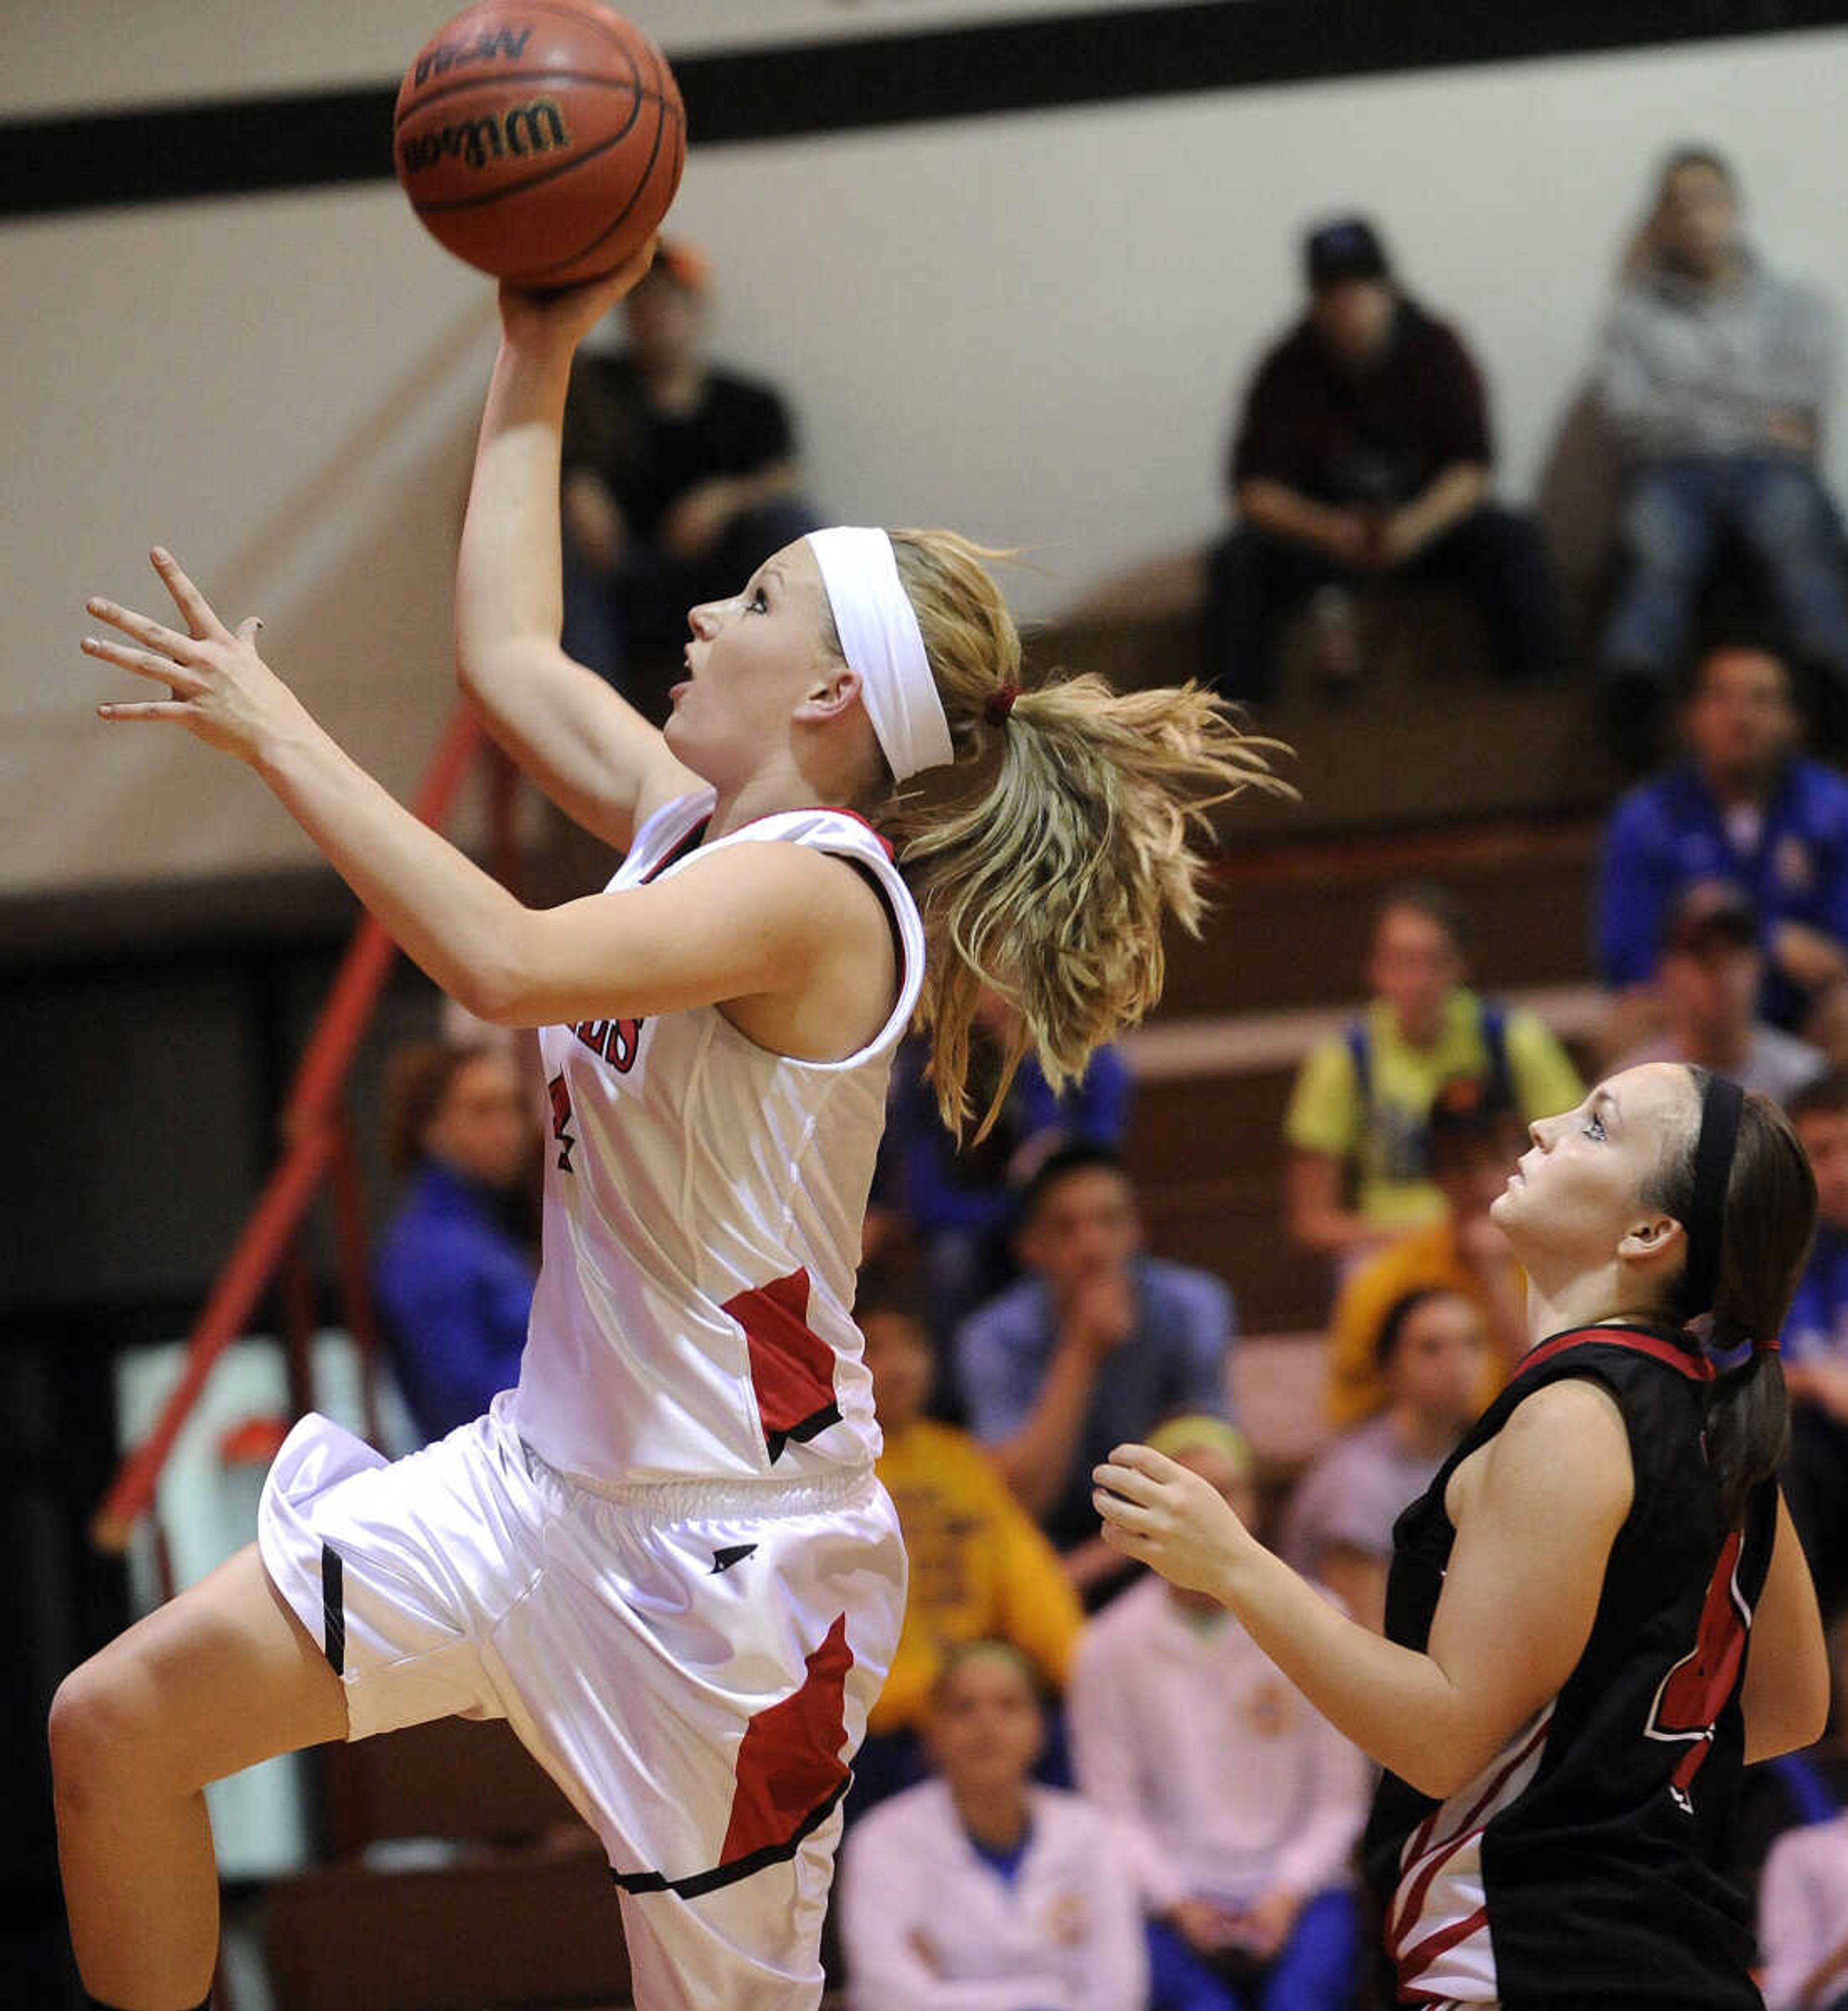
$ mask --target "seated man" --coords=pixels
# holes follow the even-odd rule
[[[929,1743],[940,1774],[884,1802],[849,1831],[843,1848],[840,1908],[852,2011],[1145,2011],[1149,1980],[1143,1911],[1155,1867],[1146,1841],[1077,1795],[1036,1785],[1030,1776],[1043,1733],[1031,1670],[1016,1651],[998,1643],[969,1643],[952,1650],[939,1671],[932,1695]]]
[[[898,1280],[863,1271],[854,1313],[862,1334],[883,1447],[876,1469],[897,1509],[911,1565],[905,1611],[897,1648],[855,1765],[852,1813],[920,1778],[925,1767],[921,1740],[931,1692],[947,1653],[968,1642],[990,1639],[1009,1643],[1027,1658],[1043,1689],[1062,1693],[1083,1621],[1078,1600],[1048,1540],[1013,1497],[986,1453],[968,1434],[923,1415],[935,1365],[930,1339],[915,1297]]]
[[[1306,1703],[1232,1617],[1208,1596],[1174,1587],[1149,1573],[1089,1623],[1074,1673],[1069,1709],[1078,1785],[1099,1806],[1141,1826],[1174,1869],[1192,1903],[1175,1923],[1151,1934],[1158,2011],[1310,2011],[1349,2003],[1356,1979],[1359,1920],[1346,1867],[1367,1811],[1370,1770],[1363,1756]],[[1149,1441],[1211,1482],[1249,1524],[1256,1507],[1250,1454],[1241,1436],[1217,1418],[1172,1419]]]
[[[1758,1013],[1773,1025],[1797,1033],[1820,1016],[1848,974],[1848,781],[1834,770],[1800,754],[1800,724],[1786,664],[1769,648],[1727,644],[1709,650],[1696,667],[1681,722],[1687,759],[1659,778],[1633,788],[1619,802],[1605,836],[1596,927],[1601,975],[1625,1011],[1652,984],[1656,960],[1675,903],[1696,883],[1727,881],[1746,894],[1757,911],[1765,963]]]
[[[1477,1078],[1462,1076],[1442,1086],[1434,1101],[1428,1123],[1431,1165],[1445,1210],[1436,1221],[1385,1248],[1353,1272],[1337,1301],[1331,1322],[1327,1413],[1343,1429],[1362,1423],[1388,1407],[1391,1392],[1379,1360],[1381,1341],[1391,1310],[1414,1291],[1441,1290],[1458,1294],[1474,1306],[1483,1326],[1474,1407],[1479,1411],[1502,1386],[1528,1344],[1521,1275],[1505,1237],[1489,1212],[1527,1141],[1520,1118]]]
[[[1665,162],[1638,258],[1611,311],[1597,371],[1601,408],[1629,465],[1621,533],[1626,576],[1600,646],[1614,742],[1621,758],[1640,767],[1647,761],[1676,666],[1684,658],[1702,579],[1722,538],[1750,553],[1831,719],[1839,719],[1848,679],[1848,589],[1838,521],[1818,477],[1818,457],[1837,341],[1833,314],[1820,295],[1766,271],[1741,236],[1737,188],[1729,166],[1711,148],[1682,148]]]
[[[1487,1345],[1480,1308],[1460,1292],[1429,1287],[1413,1290],[1391,1306],[1381,1329],[1376,1352],[1387,1403],[1381,1415],[1342,1433],[1319,1455],[1295,1488],[1285,1521],[1279,1553],[1298,1571],[1327,1585],[1362,1623],[1383,1632],[1386,1579],[1393,1552],[1392,1526],[1402,1511],[1423,1493],[1479,1411]]]
[[[677,664],[689,606],[736,594],[759,562],[820,521],[802,497],[794,429],[784,400],[774,389],[711,364],[704,351],[710,279],[705,258],[688,243],[663,239],[650,272],[623,301],[628,345],[616,357],[581,351],[574,364],[563,439],[562,495],[567,650],[622,687],[641,653],[669,654]]]
[[[1022,1195],[1017,1240],[1026,1276],[965,1322],[956,1343],[957,1369],[972,1431],[990,1450],[1009,1486],[1052,1539],[1081,1594],[1101,1589],[1132,1568],[1121,1554],[1103,1543],[1091,1498],[1091,1469],[1116,1445],[1180,1410],[1224,1411],[1228,1406],[1228,1358],[1235,1326],[1231,1294],[1217,1276],[1146,1255],[1134,1190],[1121,1159],[1105,1148],[1077,1144],[1054,1152],[1042,1165]]]
[[[410,1177],[407,1193],[380,1242],[375,1280],[389,1353],[414,1422],[428,1441],[485,1415],[494,1395],[516,1383],[536,1276],[535,1255],[508,1226],[509,1208],[532,1175],[538,1136],[514,1061],[499,1046],[452,1046],[432,1042],[400,1050],[390,1063],[389,1156]]]
[[[1360,670],[1353,594],[1362,582],[1391,575],[1443,578],[1461,584],[1478,605],[1506,673],[1530,678],[1555,672],[1563,661],[1553,589],[1533,525],[1491,501],[1492,449],[1482,379],[1459,336],[1396,288],[1381,239],[1368,222],[1353,217],[1313,230],[1304,244],[1309,311],[1263,361],[1249,393],[1231,457],[1230,482],[1240,525],[1210,555],[1206,628],[1207,674],[1228,698],[1263,701],[1277,688],[1276,642],[1284,616],[1313,595],[1322,676],[1335,686],[1350,685]]]
[[[1533,1013],[1505,1009],[1467,989],[1462,906],[1442,888],[1408,882],[1388,891],[1376,911],[1366,973],[1370,1002],[1345,1033],[1318,1043],[1303,1062],[1286,1116],[1286,1207],[1290,1233],[1303,1248],[1325,1253],[1347,1265],[1407,1231],[1441,1219],[1445,1201],[1430,1169],[1427,1122],[1438,1086],[1459,1077],[1475,1077],[1493,1086],[1489,1102],[1533,1120],[1573,1106],[1583,1093],[1576,1069],[1554,1035]]]
[[[1610,1066],[1612,1075],[1647,1062],[1671,1061],[1702,1066],[1784,1105],[1827,1066],[1819,1049],[1757,1018],[1764,969],[1758,919],[1746,895],[1731,883],[1715,881],[1690,886],[1672,909],[1657,970],[1656,993],[1662,1017],[1661,1030],[1631,1048]]]
[[[1796,1093],[1789,1112],[1817,1180],[1818,1223],[1813,1253],[1793,1301],[1782,1340],[1786,1379],[1792,1404],[1792,1444],[1785,1474],[1786,1492],[1826,1614],[1848,1605],[1848,1072],[1835,1072]]]

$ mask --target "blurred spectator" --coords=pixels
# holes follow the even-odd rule
[[[1818,294],[1768,273],[1740,236],[1738,192],[1729,166],[1710,148],[1687,147],[1670,155],[1661,173],[1654,208],[1607,326],[1597,372],[1601,407],[1629,465],[1621,533],[1626,576],[1600,646],[1614,738],[1619,756],[1638,767],[1646,763],[1675,667],[1684,657],[1702,585],[1722,543],[1749,555],[1832,720],[1839,720],[1848,668],[1848,593],[1839,522],[1817,475],[1817,455],[1837,342],[1832,314]]]
[[[862,1273],[855,1315],[863,1334],[883,1447],[876,1469],[897,1511],[911,1564],[906,1607],[899,1644],[855,1766],[854,1813],[920,1777],[924,1768],[921,1738],[929,1697],[947,1651],[967,1642],[989,1639],[1008,1642],[1027,1658],[1045,1689],[1063,1692],[1083,1620],[1076,1597],[1048,1540],[1010,1493],[989,1458],[968,1435],[923,1415],[934,1368],[934,1354],[915,1299],[901,1282],[870,1269]]]
[[[1249,391],[1228,474],[1239,525],[1210,554],[1207,627],[1207,674],[1228,697],[1263,701],[1276,691],[1278,636],[1286,614],[1313,597],[1320,675],[1334,686],[1349,685],[1361,672],[1355,596],[1365,582],[1388,575],[1443,579],[1465,588],[1482,613],[1503,668],[1511,675],[1538,678],[1560,668],[1562,653],[1554,596],[1541,545],[1530,521],[1491,502],[1492,448],[1482,379],[1457,334],[1397,289],[1381,238],[1366,220],[1352,217],[1312,231],[1304,244],[1308,312],[1265,358]]]
[[[1767,2011],[1843,2011],[1848,2006],[1848,1623],[1838,1622],[1830,1633],[1835,1691],[1829,1732],[1816,1746],[1747,1771],[1747,1789],[1774,1774],[1787,1812],[1779,1832],[1769,1844],[1758,1885],[1760,1951]],[[1747,1821],[1755,1813],[1748,1795]]]
[[[485,1414],[493,1396],[516,1383],[536,1273],[530,1249],[508,1226],[531,1173],[538,1136],[517,1066],[505,1048],[427,1043],[401,1048],[392,1056],[388,1073],[388,1155],[410,1176],[407,1194],[384,1232],[376,1262],[376,1290],[390,1358],[414,1422],[428,1441]]]
[[[1818,1227],[1811,1259],[1793,1300],[1782,1341],[1786,1378],[1792,1403],[1792,1443],[1784,1477],[1790,1504],[1825,1613],[1838,1612],[1848,1600],[1848,1072],[1837,1071],[1811,1084],[1793,1098],[1789,1113],[1814,1171],[1818,1188]]]
[[[1522,1277],[1506,1238],[1490,1212],[1526,1141],[1524,1126],[1494,1084],[1463,1076],[1442,1086],[1433,1102],[1429,1123],[1433,1169],[1445,1205],[1440,1219],[1383,1249],[1352,1274],[1338,1299],[1331,1321],[1327,1412],[1338,1427],[1357,1425],[1383,1409],[1391,1400],[1388,1381],[1380,1366],[1382,1340],[1391,1311],[1413,1293],[1435,1290],[1457,1293],[1476,1307],[1486,1344],[1480,1351],[1476,1408],[1480,1411],[1500,1388],[1528,1344]]]
[[[1172,1587],[1151,1573],[1091,1622],[1080,1648],[1068,1707],[1080,1789],[1100,1806],[1141,1826],[1173,1868],[1190,1902],[1172,1923],[1152,1930],[1156,2006],[1195,2011],[1331,2011],[1349,2002],[1358,1971],[1358,1919],[1346,1867],[1366,1813],[1370,1774],[1365,1757],[1303,1700],[1235,1620],[1210,1596]],[[1249,1524],[1257,1506],[1249,1451],[1241,1436],[1218,1418],[1175,1418],[1151,1436],[1151,1443],[1210,1481]]]
[[[1121,1554],[1102,1543],[1091,1498],[1090,1470],[1119,1442],[1141,1436],[1178,1410],[1223,1412],[1228,1406],[1228,1358],[1235,1318],[1231,1293],[1217,1276],[1146,1255],[1135,1194],[1122,1161],[1107,1148],[1080,1144],[1057,1151],[1043,1163],[1022,1196],[1018,1248],[1029,1275],[969,1317],[956,1339],[957,1367],[972,1432],[990,1448],[1009,1486],[1052,1539],[1081,1593],[1121,1577],[1131,1568]]]
[[[574,369],[563,439],[562,496],[567,650],[622,688],[639,654],[679,654],[691,605],[736,594],[762,560],[820,521],[802,497],[794,426],[777,391],[709,362],[704,347],[711,278],[705,258],[685,240],[663,240],[651,271],[622,303],[628,341],[618,356],[580,352]]]
[[[1793,1031],[1834,1011],[1831,998],[1848,978],[1848,780],[1798,752],[1799,725],[1786,666],[1768,649],[1724,645],[1708,651],[1698,664],[1681,721],[1689,758],[1661,777],[1633,788],[1619,801],[1605,835],[1597,924],[1601,973],[1626,1009],[1649,987],[1673,905],[1693,883],[1731,881],[1751,900],[1758,916],[1767,964],[1758,1011],[1772,1024]]]
[[[843,1849],[840,1907],[850,2004],[855,2011],[1144,2011],[1149,1979],[1142,1913],[1150,1854],[1143,1841],[1075,1794],[1034,1785],[1029,1776],[1043,1729],[1030,1670],[1014,1650],[985,1642],[954,1650],[940,1671],[932,1701],[929,1745],[942,1778],[913,1787],[873,1810],[848,1834]]]
[[[1765,1867],[1760,1895],[1759,1933],[1766,2011],[1848,2011],[1848,1810],[1825,1821],[1789,1830],[1773,1845]]]
[[[1839,1618],[1828,1632],[1832,1674],[1832,1709],[1825,1737],[1811,1747],[1748,1767],[1743,1773],[1732,1873],[1741,1889],[1763,1898],[1764,1869],[1779,1838],[1794,1829],[1828,1822],[1848,1808],[1848,1618]],[[1761,1956],[1774,1960],[1772,1947],[1764,1942]],[[1848,1913],[1840,1921],[1841,1931],[1848,1934]]]
[[[1732,882],[1697,882],[1686,889],[1672,908],[1657,970],[1656,993],[1663,1021],[1661,1030],[1613,1062],[1609,1073],[1655,1061],[1697,1064],[1782,1104],[1826,1067],[1825,1055],[1810,1044],[1757,1019],[1764,967],[1758,919],[1746,895]]]
[[[1583,1093],[1576,1070],[1556,1039],[1533,1013],[1506,1009],[1466,989],[1462,909],[1452,895],[1435,886],[1410,882],[1389,890],[1376,912],[1366,977],[1372,998],[1343,1034],[1318,1043],[1302,1063],[1285,1120],[1287,1215],[1292,1234],[1305,1248],[1349,1259],[1443,1215],[1444,1198],[1431,1173],[1427,1126],[1438,1085],[1466,1075],[1494,1086],[1490,1101],[1534,1119],[1574,1105]]]
[[[1318,1457],[1295,1490],[1284,1524],[1280,1552],[1299,1572],[1327,1585],[1358,1620],[1382,1632],[1386,1579],[1393,1551],[1392,1527],[1402,1510],[1423,1494],[1480,1409],[1487,1348],[1481,1308],[1463,1294],[1441,1288],[1421,1288],[1409,1293],[1391,1308],[1380,1330],[1376,1353],[1387,1406],[1380,1415],[1343,1433]]]
[[[1128,1128],[1132,1087],[1128,1069],[1118,1051],[1107,1047],[1096,1051],[1082,1080],[1056,1096],[1031,1053],[1021,1062],[996,1122],[985,1138],[957,1140],[940,1117],[933,1087],[924,1079],[927,1048],[915,1041],[902,1049],[897,1063],[875,1198],[901,1212],[919,1245],[925,1274],[931,1332],[939,1349],[947,1351],[962,1319],[1016,1276],[1008,1239],[1024,1186],[1044,1158],[1063,1144],[1086,1143],[1121,1150]],[[1005,1001],[985,991],[972,1033],[968,1091],[972,1110],[985,1115],[1000,1080],[1016,1018]]]

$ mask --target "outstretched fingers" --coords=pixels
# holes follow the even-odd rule
[[[168,655],[119,642],[110,638],[90,635],[84,637],[80,646],[84,653],[139,676],[167,684],[177,698],[196,696],[205,688],[205,680],[197,671]],[[91,612],[98,611],[93,603]]]
[[[203,596],[170,553],[162,547],[155,547],[150,553],[151,562],[189,627],[191,635],[197,640],[229,641],[232,636]]]

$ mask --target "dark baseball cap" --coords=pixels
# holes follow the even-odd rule
[[[1493,1072],[1481,1075],[1466,1073],[1452,1076],[1441,1083],[1434,1094],[1428,1119],[1428,1134],[1434,1155],[1448,1146],[1493,1138],[1516,1112],[1505,1087]]]
[[[1722,941],[1744,946],[1756,947],[1760,938],[1757,913],[1748,895],[1734,883],[1706,881],[1688,887],[1671,908],[1663,934],[1663,951],[1697,952]]]
[[[1331,221],[1310,231],[1305,238],[1303,249],[1306,276],[1310,290],[1316,290],[1350,279],[1384,279],[1391,277],[1390,265],[1382,241],[1372,224],[1364,218],[1355,216]]]

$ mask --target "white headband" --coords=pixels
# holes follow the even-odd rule
[[[834,526],[806,534],[820,570],[845,660],[860,680],[862,699],[879,743],[896,781],[952,761],[954,754],[946,716],[930,671],[915,614],[900,581],[891,542],[883,529]]]

